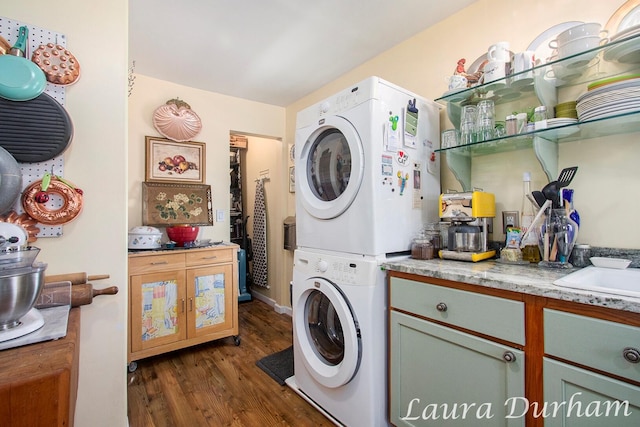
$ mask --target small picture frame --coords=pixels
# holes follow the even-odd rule
[[[150,182],[204,183],[205,178],[206,156],[205,158],[206,147],[205,143],[197,142],[176,142],[168,139],[146,136],[145,177],[145,181]]]
[[[143,216],[143,225],[158,227],[181,225],[202,226],[213,225],[213,216],[211,190],[211,185],[166,183],[142,182]]]

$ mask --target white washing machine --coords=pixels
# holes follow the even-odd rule
[[[309,251],[297,249],[294,254],[293,287],[292,297],[293,320],[294,376],[287,380],[287,384],[337,424],[352,427],[370,427],[387,426],[387,371],[386,354],[387,316],[385,275],[381,268],[383,257],[366,257],[348,254],[339,256],[325,251]]]
[[[310,248],[365,255],[391,254],[410,250],[411,239],[422,227],[425,222],[438,221],[438,197],[440,193],[439,162],[434,150],[439,148],[439,105],[376,77],[371,77],[297,114],[295,146],[297,247]]]

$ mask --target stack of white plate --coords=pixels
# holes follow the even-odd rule
[[[640,111],[640,78],[632,78],[599,86],[579,96],[577,100],[576,108],[580,122],[629,113],[636,111]]]
[[[553,118],[547,120],[547,126],[550,127],[566,126],[567,125],[575,124],[577,123],[577,119],[571,118]]]
[[[554,136],[557,138],[561,138],[569,136],[581,131],[577,125],[578,120],[574,118],[552,118],[547,120],[547,128],[559,128],[554,130],[551,132],[547,131],[546,133],[550,136]]]
[[[630,64],[640,63],[640,24],[632,26],[621,31],[611,37],[604,51],[604,58],[606,61],[622,63],[632,63]]]

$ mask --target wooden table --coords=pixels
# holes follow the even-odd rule
[[[63,338],[0,351],[0,424],[5,426],[20,427],[32,427],[73,426],[78,380],[80,337],[80,308],[72,308],[69,313],[67,335]]]

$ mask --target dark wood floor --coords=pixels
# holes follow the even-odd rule
[[[277,314],[268,304],[256,300],[239,304],[239,327],[241,343],[236,347],[231,337],[194,347],[138,361],[137,371],[128,374],[128,414],[130,427],[264,426],[333,426],[329,421],[288,387],[279,384],[256,366],[255,362],[263,357],[289,347],[292,343],[292,328],[290,316]]]

